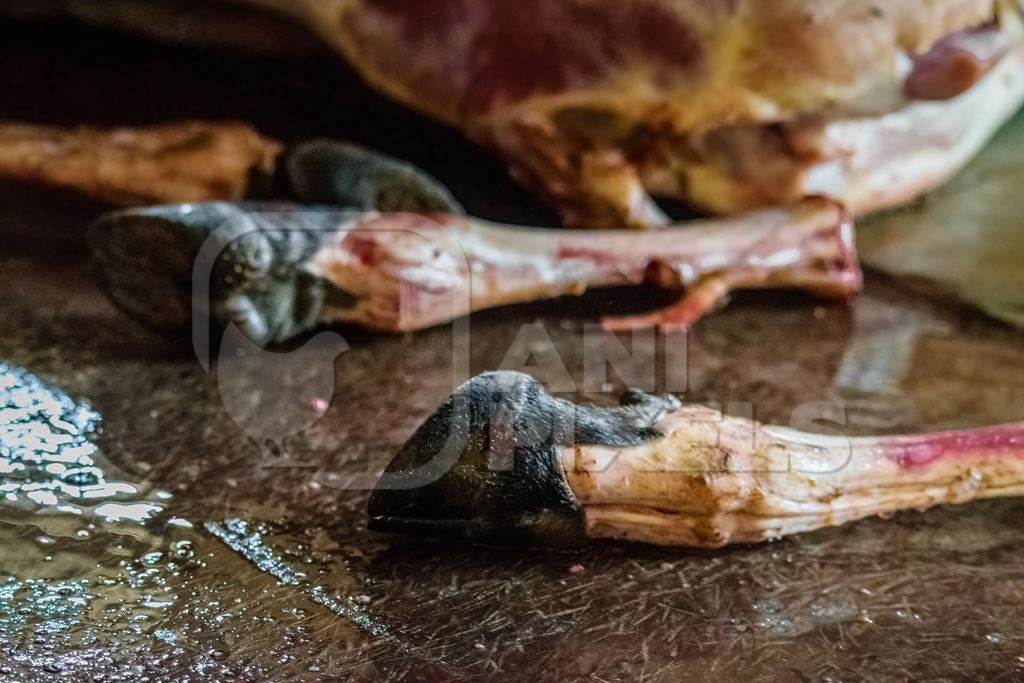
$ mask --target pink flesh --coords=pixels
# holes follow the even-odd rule
[[[383,15],[398,28],[405,43],[415,49],[425,44],[445,45],[452,36],[470,36],[470,42],[456,65],[444,77],[465,84],[463,107],[468,113],[483,114],[537,94],[554,93],[597,83],[632,60],[662,69],[664,78],[684,76],[703,65],[705,56],[693,30],[679,21],[671,10],[654,0],[594,5],[556,0],[369,0],[368,7]],[[728,5],[733,0],[715,0]]]
[[[591,261],[595,263],[604,263],[608,264],[616,262],[615,254],[608,251],[572,244],[574,245],[563,245],[559,247],[557,254],[557,259],[583,259]]]
[[[757,271],[763,276],[786,269],[783,264],[765,265],[786,253],[791,253],[789,266],[807,265],[816,260],[828,263],[828,272],[822,280],[859,283],[858,269],[851,221],[841,205],[829,198],[809,198],[799,206],[777,211],[785,217],[770,223],[759,217],[771,211],[755,212],[716,221],[695,222],[660,231],[641,233],[633,231],[563,231],[547,232],[547,237],[558,240],[558,258],[584,258],[595,263],[614,264],[634,282],[640,282],[648,275],[651,264],[660,263],[678,271],[689,270],[701,277],[729,270],[733,279],[755,280]],[[813,230],[794,228],[802,222],[815,226]],[[720,262],[717,267],[709,267],[709,258]],[[533,230],[532,235],[540,236],[546,233]],[[752,274],[745,278],[738,271]]]
[[[911,99],[930,100],[947,100],[964,93],[980,81],[1007,51],[1009,47],[1009,39],[996,25],[992,24],[977,28],[962,31],[949,36],[938,43],[929,52],[915,58],[913,70],[905,83],[905,94]]]
[[[884,437],[879,440],[887,457],[906,470],[931,464],[943,459],[972,459],[997,456],[1017,458],[1024,458],[1024,424],[998,426],[974,430],[946,432],[912,437]]]
[[[470,0],[367,0],[366,7],[371,11],[375,11],[386,16],[393,22],[405,41],[414,46],[419,47],[436,39],[439,32],[479,26],[485,18],[487,13],[486,3]]]
[[[724,302],[733,289],[756,288],[771,280],[774,273],[768,270],[744,267],[745,255],[736,253],[737,261],[730,269],[708,275],[694,284],[679,301],[662,309],[648,313],[629,316],[604,318],[601,325],[609,331],[626,331],[653,327],[663,334],[688,331],[698,320]],[[827,262],[825,277],[809,268],[810,279],[802,285],[825,297],[848,298],[861,290],[862,276],[855,251],[852,222],[845,217],[832,235],[825,238],[832,246],[839,246],[839,253]],[[666,273],[674,272],[680,265],[671,263],[665,251],[652,249],[645,272],[645,280],[666,288],[673,284]],[[782,286],[802,286],[798,268],[775,284]],[[807,253],[813,250],[809,243],[802,247]]]
[[[332,320],[353,322],[384,330],[405,331],[434,326],[479,309],[573,294],[595,287],[638,284],[645,280],[666,288],[691,288],[682,301],[659,313],[618,322],[627,328],[653,324],[666,333],[686,328],[735,288],[798,287],[825,297],[845,298],[859,290],[861,281],[848,216],[840,205],[826,198],[811,198],[793,208],[765,210],[727,219],[694,222],[687,227],[644,233],[632,231],[564,231],[499,226],[465,217],[405,214],[365,214],[346,226],[315,260],[319,271],[341,288],[354,293],[362,304],[336,313]]]
[[[639,52],[639,59],[655,66],[668,66],[670,72],[700,67],[703,57],[701,47],[688,27],[681,25],[669,10],[653,2],[614,4],[597,8],[559,0],[489,0],[493,8],[487,27],[474,41],[471,60],[473,79],[467,103],[468,110],[477,113],[490,111],[537,94],[562,92],[570,88],[598,82],[628,61],[631,52]],[[575,30],[565,31],[565,26],[573,26]]]
[[[663,309],[651,313],[632,316],[603,318],[601,326],[610,331],[624,331],[651,328],[656,328],[660,333],[665,334],[688,331],[693,324],[723,301],[733,285],[726,276],[710,277],[696,286],[678,302]]]

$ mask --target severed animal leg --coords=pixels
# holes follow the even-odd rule
[[[254,184],[268,184],[283,146],[278,142],[262,137],[248,125],[235,123],[184,122],[135,129],[123,128],[104,130],[84,127],[75,129],[0,122],[0,178],[71,189],[101,200],[121,205],[237,199],[249,195]]]
[[[245,124],[190,121],[149,127],[100,130],[84,127],[75,129],[15,123],[0,123],[0,178],[65,188],[111,203],[124,206],[254,198],[270,196],[365,210],[464,212],[461,206],[444,186],[414,165],[354,144],[328,139],[311,140],[287,149],[280,142],[262,136]]]
[[[727,416],[703,406],[682,406],[675,399],[630,392],[618,408],[587,407],[549,396],[535,380],[521,373],[499,372],[477,376],[458,389],[403,447],[385,471],[369,502],[370,528],[499,544],[522,543],[571,547],[598,538],[624,539],[668,546],[716,548],[733,543],[761,542],[876,515],[986,498],[1024,495],[1024,423],[926,435],[853,438],[815,435]]]
[[[356,296],[354,307],[325,309],[325,319],[392,331],[405,331],[436,325],[477,310],[580,293],[592,288],[643,283],[653,271],[661,273],[658,280],[684,290],[682,306],[691,312],[685,325],[709,309],[705,281],[719,280],[719,293],[734,286],[748,288],[796,287],[831,298],[847,298],[860,289],[861,278],[853,246],[852,228],[845,210],[830,200],[814,197],[794,207],[764,210],[728,219],[694,221],[661,231],[641,233],[625,230],[568,231],[532,229],[498,225],[464,217],[397,215],[363,216],[348,224],[317,253],[311,266],[335,286]]]
[[[731,287],[796,287],[828,297],[846,298],[858,291],[861,283],[847,213],[833,201],[817,197],[790,208],[765,210],[729,219],[701,221],[657,232],[544,230],[494,224],[462,215],[335,211],[278,204],[197,204],[122,211],[100,219],[90,232],[97,275],[110,297],[135,318],[159,329],[184,329],[190,324],[190,291],[197,257],[203,253],[212,280],[197,283],[211,291],[212,301],[204,302],[219,323],[235,322],[259,344],[278,343],[318,323],[348,323],[386,332],[404,332],[442,324],[480,309],[583,293],[590,288],[641,283],[657,270],[665,284],[678,288],[696,287],[682,305],[688,314],[663,313],[666,321],[691,323]],[[707,282],[719,282],[709,294]]]

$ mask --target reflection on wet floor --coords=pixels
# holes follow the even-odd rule
[[[140,499],[140,492],[135,485],[110,479],[99,465],[97,447],[91,438],[99,428],[100,416],[85,403],[77,403],[60,391],[50,387],[22,368],[0,362],[0,491],[3,495],[2,505],[34,506],[43,511],[98,517],[111,521],[143,521],[163,509],[161,504]],[[161,500],[170,496],[166,492],[155,491],[153,496]]]
[[[350,621],[370,635],[377,637],[389,636],[388,629],[358,604],[359,599],[351,595],[335,596],[332,589],[312,583],[307,572],[296,568],[277,554],[275,550],[266,544],[260,530],[251,528],[245,520],[231,519],[221,523],[207,522],[204,527],[210,533],[223,541],[226,545],[252,563],[260,570],[274,577],[282,584],[299,587],[311,600]]]
[[[896,431],[914,423],[913,406],[901,388],[915,361],[916,349],[920,338],[940,328],[939,324],[918,311],[876,300],[867,299],[856,310],[853,331],[834,380],[832,391],[833,396],[844,404],[849,413],[849,420],[879,433]]]
[[[358,631],[380,637],[386,630],[360,606],[358,599],[320,585],[309,555],[270,547],[261,530],[238,519],[205,525],[219,543],[168,510],[172,495],[151,486],[123,481],[93,441],[100,428],[100,415],[86,403],[78,402],[19,366],[0,364],[0,675],[0,680],[157,680],[164,671],[187,672],[201,680],[234,677],[261,679],[293,661],[303,645],[321,650],[309,630],[340,643],[358,641]],[[346,623],[318,623],[323,617],[310,614],[317,604],[344,618]],[[317,653],[308,652],[302,667],[313,675],[319,668]],[[249,562],[267,575],[249,572]]]
[[[167,586],[168,574],[193,558],[191,540],[161,534],[143,525],[162,511],[169,494],[160,491],[144,492],[137,486],[109,474],[93,439],[100,426],[100,416],[87,404],[77,402],[20,367],[0,363],[0,531],[4,552],[0,561],[0,639],[15,646],[31,643],[38,647],[14,652],[8,664],[28,666],[34,673],[67,674],[103,654],[99,646],[107,627],[124,628],[139,637],[154,617],[175,601]],[[163,518],[158,526],[186,531],[190,525],[183,520]],[[15,668],[8,665],[3,673],[14,674]],[[168,542],[166,551],[155,550]]]

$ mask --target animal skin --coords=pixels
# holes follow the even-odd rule
[[[409,439],[384,472],[368,504],[370,529],[493,544],[520,544],[571,547],[599,539],[621,539],[675,547],[718,548],[729,544],[763,542],[873,516],[981,499],[1024,495],[1024,423],[1008,424],[970,430],[917,435],[848,438],[807,433],[730,416],[701,405],[683,405],[672,396],[655,396],[634,390],[623,396],[620,407],[584,406],[549,395],[536,380],[519,372],[491,372],[476,376],[459,387]]]
[[[718,214],[796,201],[810,194],[832,194],[859,214],[903,204],[940,185],[970,160],[1024,101],[1024,61],[1018,0],[635,0],[139,0],[106,2],[102,12],[84,0],[51,0],[42,5],[90,20],[183,40],[180,30],[153,25],[139,4],[178,8],[208,19],[211,40],[225,32],[218,13],[243,7],[270,10],[285,30],[303,24],[340,51],[371,85],[417,110],[459,128],[506,159],[514,174],[558,207],[566,225],[583,227],[651,227],[670,223],[653,198],[680,200]]]
[[[1024,101],[1024,59],[1016,49],[1018,13],[1009,3],[977,0],[674,0],[262,0],[258,3],[297,15],[343,51],[370,83],[404,102],[457,127],[505,157],[517,176],[554,202],[568,225],[587,227],[646,227],[669,223],[651,196],[679,199],[721,214],[793,201],[809,194],[827,193],[846,201],[857,214],[904,203],[942,182],[959,169]],[[959,96],[984,84],[987,95],[976,119],[958,114]],[[901,144],[892,144],[893,115],[899,119]],[[917,73],[916,57],[923,60],[924,78]]]

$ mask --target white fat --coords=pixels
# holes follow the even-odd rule
[[[917,102],[886,116],[832,121],[826,127],[828,142],[845,151],[845,155],[836,161],[816,166],[808,173],[805,192],[842,197],[858,215],[904,204],[944,183],[972,159],[1024,104],[1024,47],[1018,47],[1010,53],[976,86],[959,97],[944,102]]]

